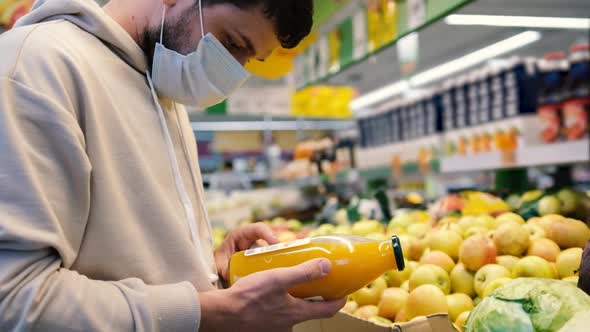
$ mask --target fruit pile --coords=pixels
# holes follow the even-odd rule
[[[508,212],[495,217],[487,215],[442,218],[435,227],[431,226],[428,215],[421,211],[414,211],[395,216],[386,228],[376,221],[364,220],[349,226],[337,226],[339,233],[345,232],[376,239],[386,239],[394,233],[400,238],[407,262],[405,271],[390,271],[351,295],[343,311],[360,318],[369,320],[377,324],[386,326],[441,312],[448,313],[451,320],[462,330],[470,311],[496,289],[516,278],[528,278],[561,279],[577,285],[577,271],[580,265],[583,248],[590,237],[590,230],[584,222],[554,214],[532,218],[526,221],[518,214]]]

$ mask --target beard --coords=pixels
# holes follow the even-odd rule
[[[199,16],[199,12],[198,6],[192,6],[184,11],[176,18],[167,18],[164,24],[162,38],[162,44],[169,49],[184,55],[194,52],[196,49],[196,45],[189,45],[189,42],[193,25],[198,24]],[[161,25],[152,27],[148,27],[144,32],[141,39],[141,47],[146,55],[149,69],[151,70],[155,51],[156,43],[160,42]]]

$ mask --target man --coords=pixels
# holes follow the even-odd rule
[[[16,28],[0,36],[0,251],[0,331],[288,331],[297,322],[334,315],[344,301],[311,302],[291,297],[287,291],[295,285],[325,276],[332,269],[328,260],[314,260],[296,267],[264,272],[241,279],[231,289],[217,290],[217,275],[227,279],[228,258],[236,251],[246,249],[259,239],[276,243],[270,229],[256,224],[232,232],[222,247],[213,253],[194,141],[186,112],[177,103],[207,107],[224,99],[248,78],[242,65],[251,58],[265,59],[276,46],[293,47],[311,30],[312,0],[201,0],[173,0],[112,0],[103,10],[91,0],[40,0]]]

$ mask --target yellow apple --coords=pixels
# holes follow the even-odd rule
[[[289,219],[286,223],[287,226],[290,230],[295,231],[300,231],[303,227],[303,225],[299,220],[295,219]]]
[[[404,281],[400,287],[401,288],[409,292],[409,280],[405,280],[407,281]]]
[[[426,284],[418,287],[411,291],[407,299],[405,310],[405,315],[410,319],[420,316],[425,316],[437,313],[448,313],[448,307],[445,295],[439,288],[433,285]]]
[[[405,267],[403,271],[393,270],[386,272],[384,276],[386,280],[389,287],[400,287],[403,282],[409,279],[414,269],[414,266],[418,264],[415,262],[410,263],[410,261],[405,260]]]
[[[485,226],[480,224],[479,224],[476,217],[474,216],[462,216],[457,223],[461,228],[464,232],[465,231],[469,228],[479,225],[480,226]]]
[[[444,252],[454,260],[458,260],[459,249],[463,239],[460,234],[450,230],[439,230],[431,234],[429,238],[429,245],[431,250],[436,250]]]
[[[526,222],[527,225],[540,225],[539,222],[541,221],[541,217],[530,217]]]
[[[496,217],[495,223],[496,227],[498,227],[502,224],[508,222],[514,222],[518,224],[525,224],[525,220],[519,215],[515,213],[510,212],[506,212]]]
[[[577,286],[579,281],[579,276],[575,275],[577,276],[569,276],[562,279],[564,281],[570,282]]]
[[[343,312],[350,314],[352,314],[359,308],[358,304],[354,301],[347,301],[345,305],[340,311]]]
[[[405,309],[405,307],[398,312],[398,313],[395,318],[395,322],[397,323],[401,323],[409,321],[408,320]]]
[[[410,249],[412,242],[414,238],[412,236],[405,234],[400,234],[402,235],[397,235],[400,241],[401,246],[404,257],[408,258],[409,260],[410,256]],[[391,238],[391,235],[395,235],[396,234],[391,234],[387,236]]]
[[[375,220],[362,220],[352,225],[352,234],[360,236],[366,236],[372,233],[384,233],[384,228],[379,221]]]
[[[419,261],[427,247],[428,243],[428,241],[426,237],[421,237],[423,238],[413,238],[412,242],[411,242],[409,251],[410,253],[410,257],[412,260]]]
[[[499,254],[506,255],[521,256],[528,248],[530,240],[529,232],[520,225],[513,223],[504,223],[497,228],[494,234],[494,239],[493,239]]]
[[[476,272],[474,282],[474,287],[476,292],[479,297],[484,297],[484,290],[488,283],[494,280],[511,276],[511,272],[503,266],[498,264],[489,264],[484,266]]]
[[[357,302],[359,306],[372,305],[377,305],[380,299],[382,293],[387,287],[387,283],[384,278],[381,276],[370,283],[366,286],[358,290],[351,295],[352,299]]]
[[[537,256],[545,259],[550,262],[556,262],[557,257],[560,253],[560,249],[558,245],[553,241],[549,239],[545,238],[541,238],[531,241],[531,242],[527,251],[527,256]]]
[[[549,262],[542,258],[535,256],[526,256],[518,261],[513,268],[512,273],[513,278],[525,277],[529,277],[546,278],[551,279],[553,276],[553,269],[549,263]]]
[[[417,238],[419,238],[423,237],[432,230],[432,226],[430,224],[424,223],[413,223],[415,224],[410,224],[407,228],[407,233]]]
[[[352,234],[352,229],[350,225],[337,225],[334,230],[334,234],[340,234],[347,235]]]
[[[550,227],[553,223],[565,220],[565,217],[555,214],[550,214],[552,215],[548,215],[541,217],[538,223],[544,229],[546,236],[548,235],[548,231]]]
[[[398,313],[405,305],[409,294],[406,290],[399,288],[387,288],[382,293],[380,301],[378,305],[379,311],[379,316],[381,316],[390,319],[394,319]]]
[[[578,220],[572,219],[563,219],[549,225],[546,233],[546,237],[554,241],[563,249],[571,248],[575,247],[584,248],[590,237],[590,230],[586,224]]]
[[[445,270],[440,267],[436,265],[429,264],[425,264],[418,267],[412,274],[409,280],[409,286],[411,291],[422,285],[428,284],[433,285],[437,287],[446,294],[450,294],[450,280],[449,276]]]
[[[583,249],[579,248],[571,248],[563,251],[557,256],[556,263],[556,268],[558,275],[558,277],[562,279],[571,276],[575,276],[580,267],[583,253]]]
[[[473,300],[475,306],[479,305],[483,299],[480,297],[475,297]]]
[[[389,327],[393,325],[393,322],[390,320],[386,318],[378,316],[374,317],[372,317],[368,319],[369,322],[374,324],[377,325],[385,327]]]
[[[374,240],[381,242],[389,239],[384,233],[372,233],[365,236],[366,238]],[[403,249],[402,247],[402,251],[403,253]]]
[[[466,238],[476,235],[485,235],[489,231],[487,227],[480,225],[477,225],[470,227],[463,232],[463,236]]]
[[[466,323],[470,313],[470,311],[465,311],[458,316],[455,322],[455,324],[459,329],[461,332],[465,332],[465,323]]]
[[[501,255],[496,258],[496,263],[503,266],[509,270],[511,272],[513,268],[520,259],[519,257],[508,255]]]
[[[496,249],[494,242],[482,235],[475,235],[464,240],[460,248],[459,257],[460,262],[463,263],[466,268],[471,271],[476,271],[483,266],[487,264],[495,263],[496,259]]]
[[[355,317],[366,320],[370,319],[370,318],[378,316],[378,307],[375,305],[366,305],[358,308],[353,314]]]
[[[472,310],[475,307],[471,298],[465,294],[461,293],[456,293],[446,296],[447,302],[448,307],[449,317],[451,321],[455,321],[459,316],[463,312]]]
[[[450,276],[451,284],[451,289],[453,293],[462,293],[467,295],[471,297],[475,296],[474,281],[474,273],[467,270],[461,262],[455,266],[451,272]]]
[[[523,225],[523,229],[524,228],[529,232],[529,236],[530,240],[534,240],[542,238],[545,238],[545,231],[543,227],[537,224],[531,224],[527,223],[526,225]]]
[[[431,264],[439,266],[444,269],[449,274],[453,268],[454,268],[455,264],[452,258],[448,255],[441,251],[435,250],[424,254],[420,260],[420,264]]]
[[[504,278],[499,278],[492,281],[487,284],[483,292],[483,296],[484,298],[488,296],[496,289],[509,282],[514,279],[507,277],[502,277]]]
[[[477,217],[477,223],[489,229],[494,229],[492,228],[496,227],[496,222],[495,218],[489,215],[481,215]]]

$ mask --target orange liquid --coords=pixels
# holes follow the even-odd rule
[[[385,241],[380,243],[376,241],[353,243],[344,239],[329,243],[318,243],[311,239],[309,243],[305,243],[286,248],[247,256],[247,251],[234,254],[231,259],[229,268],[230,282],[232,286],[238,279],[260,271],[278,268],[294,266],[315,258],[328,258],[332,264],[332,272],[322,279],[299,285],[289,290],[290,295],[300,298],[310,298],[320,296],[325,300],[329,300],[343,298],[361,288],[387,271],[397,267],[392,241]]]

